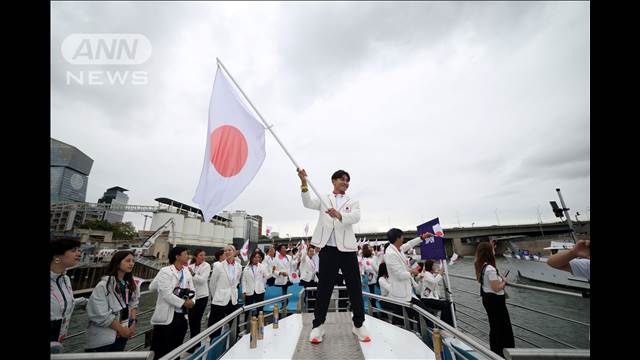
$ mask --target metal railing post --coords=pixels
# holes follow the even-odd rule
[[[434,329],[433,332],[432,336],[433,344],[434,348],[433,349],[435,356],[436,360],[441,360],[442,358],[441,354],[442,352],[442,340],[441,336],[440,331],[439,329]]]
[[[411,331],[411,324],[409,321],[407,309],[406,307],[402,307],[404,322],[405,329]]]

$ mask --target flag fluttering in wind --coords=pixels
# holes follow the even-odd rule
[[[243,245],[241,249],[240,254],[243,260],[246,261],[248,260],[249,244],[249,239],[247,239]]]
[[[308,222],[305,226],[304,230],[305,236],[306,237],[308,233],[309,229],[309,225]]]
[[[422,224],[417,227],[417,234],[419,235],[428,232],[435,234],[421,243],[421,260],[436,259],[438,260],[446,258],[444,243],[442,236],[444,236],[443,230],[440,225],[439,218],[436,218]]]
[[[458,254],[454,252],[454,253],[451,258],[449,264],[449,265],[453,265],[457,260],[458,258]]]
[[[269,239],[271,236],[271,232],[272,228],[271,226],[267,226],[266,229],[266,235]]]
[[[200,178],[193,201],[200,205],[203,214],[204,222],[209,222],[212,217],[237,198],[255,176],[262,165],[266,155],[265,150],[265,129],[241,91],[236,87],[222,68],[218,66],[215,77],[214,84],[209,106],[208,125],[204,160]]]

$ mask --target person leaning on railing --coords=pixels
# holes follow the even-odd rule
[[[433,268],[434,264],[434,260],[426,260],[424,266],[424,271],[418,275],[416,280],[420,281],[420,300],[430,309],[439,310],[441,311],[440,318],[445,322],[454,327],[451,307],[451,303],[445,299],[441,299],[438,289],[438,283],[443,280],[443,269],[439,268],[436,272]]]
[[[162,268],[150,284],[149,290],[158,292],[155,309],[150,322],[153,326],[152,340],[150,350],[154,351],[154,359],[159,359],[183,343],[188,326],[186,317],[188,309],[194,308],[195,302],[187,293],[191,292],[195,297],[195,289],[190,272],[186,268],[189,255],[186,248],[179,246],[170,249],[168,258],[171,265]]]
[[[113,256],[108,266],[107,273],[95,287],[88,302],[87,309],[89,324],[87,331],[88,341],[85,352],[113,352],[124,351],[128,339],[135,335],[137,321],[136,317],[140,294],[139,286],[132,274],[135,263],[134,253],[130,251],[118,251]]]
[[[487,313],[490,329],[490,347],[492,351],[503,357],[503,348],[515,348],[513,332],[508,311],[506,305],[506,301],[504,289],[507,283],[505,278],[499,275],[496,265],[493,247],[489,242],[481,242],[477,247],[475,257],[475,267],[476,277],[481,285],[480,291],[482,298],[482,303]]]
[[[62,344],[67,333],[71,316],[74,310],[75,306],[86,304],[87,298],[82,298],[74,299],[70,278],[66,273],[67,269],[77,265],[81,254],[79,249],[80,243],[77,239],[68,237],[54,239],[50,244],[50,252],[51,256],[50,265],[50,345],[52,353],[58,353],[63,351]]]
[[[554,268],[572,273],[573,275],[583,277],[590,281],[590,240],[581,239],[576,243],[574,247],[567,251],[559,252],[549,257],[547,261],[548,265]]]
[[[389,273],[389,282],[391,287],[389,297],[398,301],[409,302],[426,310],[428,310],[423,302],[414,294],[413,289],[417,284],[413,277],[419,274],[420,270],[417,268],[411,268],[409,259],[405,254],[426,239],[433,236],[433,234],[426,232],[404,244],[404,234],[402,230],[395,228],[391,228],[387,233],[387,237],[390,244],[385,251],[384,261],[387,265],[387,269]],[[395,306],[396,314],[401,316],[403,315],[400,306]],[[416,318],[418,316],[411,311],[412,317]]]

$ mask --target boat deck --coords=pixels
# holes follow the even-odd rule
[[[271,325],[264,327],[264,339],[259,341],[256,348],[250,349],[249,345],[250,337],[244,336],[221,358],[226,359],[256,359],[260,358],[295,359],[435,359],[435,354],[415,334],[376,318],[366,315],[365,324],[373,341],[367,342],[359,342],[351,331],[352,325],[351,312],[328,312],[325,324],[325,335],[322,344],[312,344],[307,340],[311,330],[313,317],[313,313],[293,314],[279,321],[279,329],[273,329]]]

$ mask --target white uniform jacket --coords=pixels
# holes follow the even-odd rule
[[[242,267],[237,259],[234,262],[234,276],[230,281],[229,276],[228,261],[219,262],[215,263],[213,268],[209,286],[212,297],[212,305],[225,306],[231,301],[233,305],[237,305],[238,295],[238,287],[242,274]]]
[[[196,293],[195,300],[201,299],[209,296],[209,278],[211,271],[211,266],[208,262],[204,261],[199,265],[193,263],[188,266],[194,271],[193,280],[194,285],[196,289]]]
[[[360,218],[360,207],[358,201],[344,195],[342,203],[340,207],[336,208],[335,196],[331,193],[325,197],[325,202],[342,214],[342,221],[333,218],[325,213],[326,209],[321,209],[321,202],[317,199],[312,199],[309,191],[301,193],[302,200],[304,207],[315,210],[319,210],[318,221],[311,239],[311,244],[321,248],[325,246],[332,232],[335,232],[335,239],[338,250],[345,252],[353,252],[357,251],[357,247],[356,240],[352,225],[359,222]]]
[[[151,325],[167,325],[171,323],[175,312],[179,312],[184,304],[185,300],[175,295],[173,290],[177,287],[184,288],[188,288],[194,291],[196,290],[190,273],[187,269],[177,270],[174,265],[170,265],[160,269],[160,270],[149,286],[149,290],[158,292],[155,309],[150,321]],[[180,281],[181,275],[179,274],[183,274],[182,281]]]
[[[409,302],[413,294],[412,287],[418,287],[409,270],[410,270],[409,259],[404,253],[411,249],[422,241],[421,237],[417,237],[402,245],[399,250],[392,244],[387,247],[384,258],[384,261],[387,265],[389,276],[389,281],[391,288],[390,295],[388,296],[397,300]]]
[[[269,277],[269,273],[265,265],[259,262],[254,268],[251,264],[246,265],[243,271],[242,276],[242,289],[243,293],[249,296],[256,294],[261,294],[265,292],[265,283]]]

